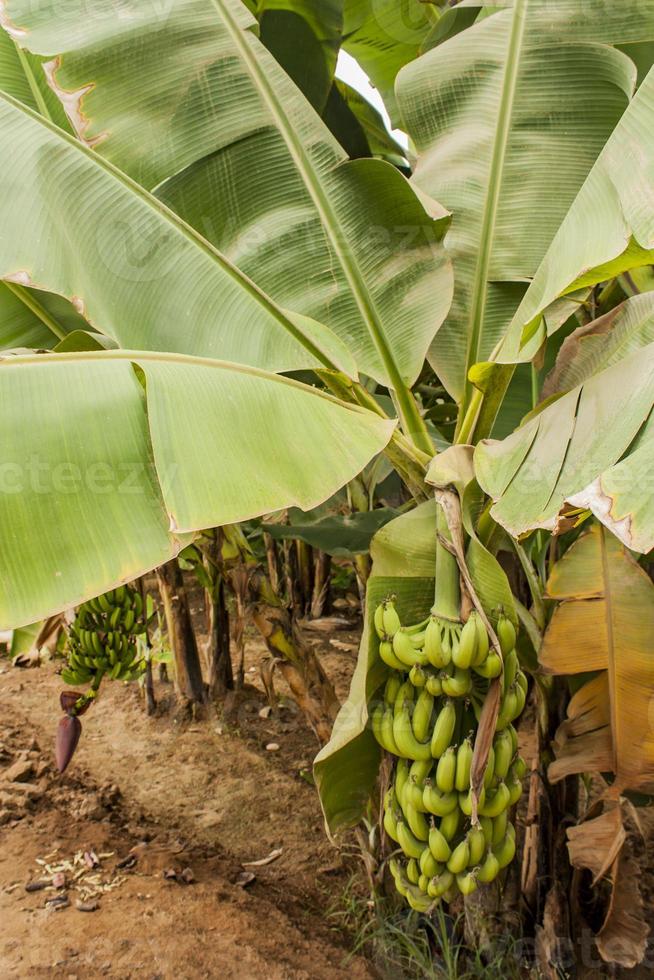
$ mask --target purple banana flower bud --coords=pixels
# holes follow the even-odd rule
[[[78,744],[82,729],[81,723],[78,717],[71,715],[67,715],[59,721],[56,735],[55,754],[56,765],[60,773],[64,772],[73,756]]]

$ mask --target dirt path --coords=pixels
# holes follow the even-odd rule
[[[61,684],[51,665],[28,671],[5,667],[0,676],[0,895],[0,977],[74,978],[221,978],[289,980],[372,976],[363,960],[348,959],[344,939],[332,930],[324,912],[336,903],[350,873],[342,857],[325,838],[315,791],[306,778],[316,745],[293,709],[287,708],[270,718],[260,717],[264,696],[254,687],[228,707],[225,717],[176,729],[168,717],[147,719],[136,691],[112,684],[85,718],[79,751],[64,778],[51,770],[53,733],[59,716],[58,697]],[[52,872],[69,860],[65,888],[25,892],[26,882],[53,875],[35,861],[46,859]],[[101,881],[118,884],[96,898],[99,908],[89,913],[75,906],[88,895],[78,888],[98,873]],[[344,684],[351,668],[352,653],[336,651],[332,673]],[[243,862],[258,860],[280,848],[282,856],[264,867],[243,868]],[[70,904],[60,909],[44,906],[64,891]],[[87,868],[80,851],[96,853],[101,867]],[[237,882],[245,870],[257,875],[246,888]],[[135,846],[130,867],[118,867]],[[23,782],[8,782],[7,777],[17,774]],[[79,871],[78,887],[70,884]]]

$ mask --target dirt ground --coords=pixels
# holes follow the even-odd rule
[[[356,861],[335,849],[325,837],[316,793],[308,780],[316,742],[291,704],[265,719],[258,713],[267,705],[255,672],[249,671],[247,691],[227,706],[223,717],[176,727],[169,714],[148,719],[136,686],[110,685],[83,720],[83,735],[75,757],[64,777],[53,769],[53,739],[60,712],[57,699],[62,686],[52,663],[28,670],[13,668],[3,659],[0,672],[0,977],[89,979],[99,977],[193,980],[200,978],[295,980],[365,979],[373,975],[363,959],[348,957],[347,941],[324,912],[337,906]],[[356,635],[338,634],[338,646],[329,646],[325,664],[344,697],[356,654]],[[248,666],[262,654],[256,640],[248,643]],[[280,855],[263,866],[247,865],[281,851]],[[170,686],[158,684],[157,697],[165,701]]]

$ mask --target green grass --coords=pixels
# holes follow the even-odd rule
[[[462,940],[462,922],[447,915],[439,908],[430,918],[399,907],[390,899],[378,898],[374,901],[365,897],[359,878],[355,874],[348,883],[339,902],[328,914],[335,927],[352,937],[352,955],[359,954],[369,961],[384,980],[517,980],[529,974],[521,962],[515,936],[509,934],[490,960],[485,960],[480,951],[469,948]]]

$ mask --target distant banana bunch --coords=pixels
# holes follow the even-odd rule
[[[515,855],[515,829],[508,819],[509,810],[520,799],[526,764],[518,754],[518,736],[512,723],[524,709],[528,682],[518,663],[515,627],[505,615],[498,617],[497,632],[504,662],[503,692],[496,730],[478,806],[478,823],[472,824],[471,770],[474,736],[491,680],[502,674],[502,658],[490,646],[488,634],[480,616],[474,611],[464,625],[432,616],[413,626],[403,627],[392,598],[377,607],[374,618],[381,659],[394,670],[385,684],[383,701],[374,708],[371,719],[373,733],[381,746],[397,758],[393,784],[385,794],[383,822],[387,835],[401,847],[405,859],[389,862],[398,891],[414,910],[426,912],[441,900],[450,901],[458,894],[470,895],[482,884],[491,883]]]
[[[103,677],[125,681],[137,679],[145,668],[145,662],[139,655],[137,636],[146,631],[146,618],[142,596],[139,591],[128,585],[123,586],[83,603],[78,609],[75,619],[71,625],[66,643],[67,666],[62,672],[62,678],[66,684],[92,684],[96,690]]]

